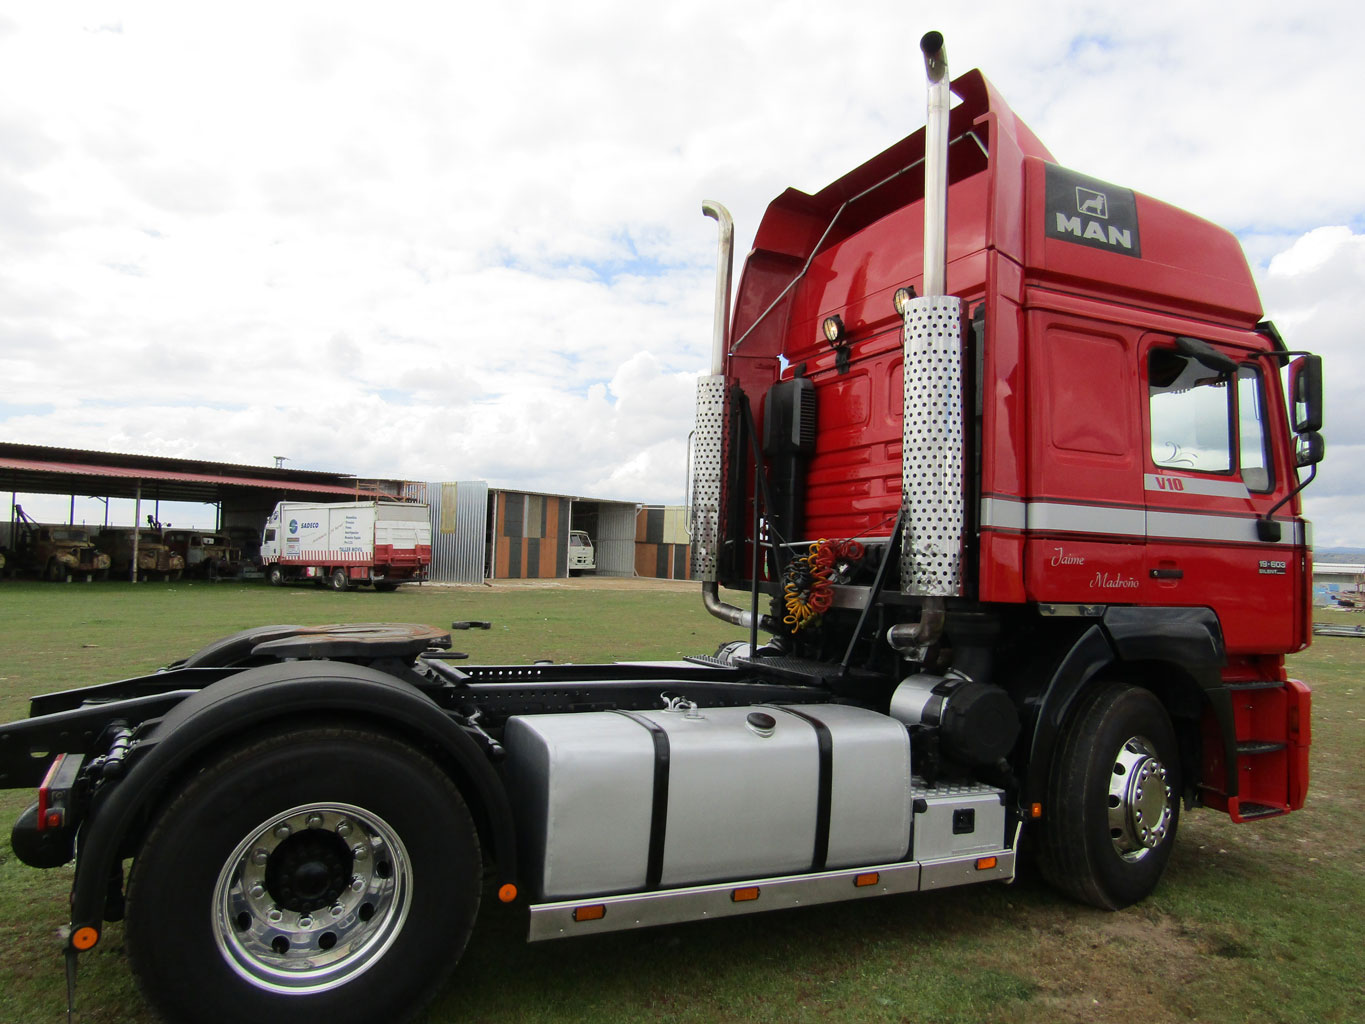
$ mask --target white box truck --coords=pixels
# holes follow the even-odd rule
[[[431,558],[431,528],[427,504],[391,501],[357,501],[327,504],[279,502],[266,522],[260,553],[262,569],[271,585],[280,586],[292,580],[326,581],[334,590],[344,590],[356,584],[371,583],[377,591],[392,591],[399,583],[427,580]]]

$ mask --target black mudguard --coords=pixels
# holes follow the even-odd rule
[[[1036,693],[1023,702],[1032,713],[1033,727],[1028,739],[1027,766],[1019,804],[1024,809],[1044,797],[1054,748],[1078,696],[1101,674],[1116,666],[1149,662],[1176,664],[1193,683],[1186,687],[1176,684],[1159,694],[1168,706],[1179,700],[1197,713],[1201,699],[1209,704],[1218,722],[1228,756],[1227,793],[1237,794],[1235,735],[1230,698],[1219,673],[1227,661],[1218,617],[1210,609],[1113,607],[1083,629]]]
[[[498,866],[499,884],[516,881],[516,843],[510,804],[502,782],[479,745],[414,685],[371,668],[335,661],[295,661],[249,669],[185,698],[139,739],[137,756],[122,781],[97,793],[80,833],[72,902],[72,935],[84,926],[101,928],[110,877],[119,867],[130,832],[142,822],[179,776],[212,749],[275,721],[350,716],[440,750],[454,770],[459,786],[475,812],[486,824],[486,837]]]

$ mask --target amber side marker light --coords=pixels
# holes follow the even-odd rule
[[[498,891],[498,897],[501,902],[506,903],[511,903],[517,898],[518,892],[516,885],[508,883],[501,886]]]
[[[731,898],[733,902],[742,902],[755,900],[759,898],[760,888],[756,886],[739,888],[732,891]]]
[[[977,870],[987,870],[995,868],[998,862],[997,857],[993,856],[977,858],[975,866]]]
[[[76,930],[71,937],[71,946],[80,951],[85,951],[94,947],[99,940],[99,932],[93,927],[86,926]]]
[[[855,887],[863,887],[872,886],[878,884],[880,879],[880,872],[870,872],[857,875],[854,880]]]
[[[573,919],[577,922],[583,922],[599,920],[605,916],[606,907],[603,905],[590,905],[576,908],[573,913]]]
[[[1031,804],[1030,813],[1031,818],[1038,819],[1042,817],[1043,810],[1041,802],[1035,802]]]

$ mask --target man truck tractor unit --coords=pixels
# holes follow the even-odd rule
[[[703,207],[721,226],[713,372],[699,383],[690,519],[704,606],[738,631],[715,655],[650,664],[487,666],[458,661],[443,631],[417,626],[264,627],[228,637],[153,675],[33,698],[30,718],[0,729],[2,784],[39,790],[12,833],[19,858],[37,867],[76,862],[66,947],[69,977],[110,920],[124,919],[127,953],[149,999],[172,1021],[397,1019],[424,1003],[460,956],[483,896],[526,907],[531,941],[1011,879],[1023,840],[1056,887],[1095,907],[1122,908],[1150,894],[1169,859],[1182,812],[1204,806],[1241,822],[1301,808],[1308,782],[1309,688],[1286,675],[1285,656],[1309,643],[1309,536],[1297,495],[1322,455],[1320,362],[1288,348],[1262,314],[1246,261],[1231,234],[1159,201],[1061,167],[977,71],[949,83],[940,36],[923,40],[930,82],[928,126],[811,196],[791,189],[768,206],[730,306],[731,220],[717,203]],[[277,545],[318,515],[283,506],[272,521]]]
[[[278,587],[291,580],[307,579],[326,583],[338,591],[367,582],[380,591],[392,591],[402,582],[419,582],[427,579],[431,558],[430,510],[426,504],[390,501],[358,501],[332,504],[278,503],[266,522],[260,550],[261,565],[269,583]]]

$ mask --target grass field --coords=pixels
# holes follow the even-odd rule
[[[1365,685],[1365,639],[1323,638],[1292,661],[1291,672],[1314,686],[1313,778],[1307,807],[1297,815],[1238,826],[1208,810],[1187,813],[1165,882],[1146,903],[1113,915],[1068,903],[1025,874],[1016,884],[901,897],[536,945],[524,944],[525,910],[487,900],[469,951],[426,1017],[426,1022],[705,1022],[713,1021],[912,1022],[1304,1022],[1365,1020],[1365,980],[1360,951],[1365,935]],[[8,581],[0,584],[0,722],[26,716],[29,695],[146,672],[229,632],[266,622],[411,621],[446,627],[452,619],[492,619],[493,630],[454,634],[476,662],[627,660],[707,651],[737,633],[706,616],[694,588],[655,582],[537,587],[404,588],[391,595],[240,584],[54,585]],[[0,1023],[21,1024],[62,1020],[66,1001],[56,928],[66,922],[70,869],[42,872],[24,867],[0,842]],[[122,927],[113,925],[95,951],[81,958],[78,1019],[86,1024],[151,1022],[122,956]],[[0,820],[10,822],[33,796],[28,792],[0,792]]]

